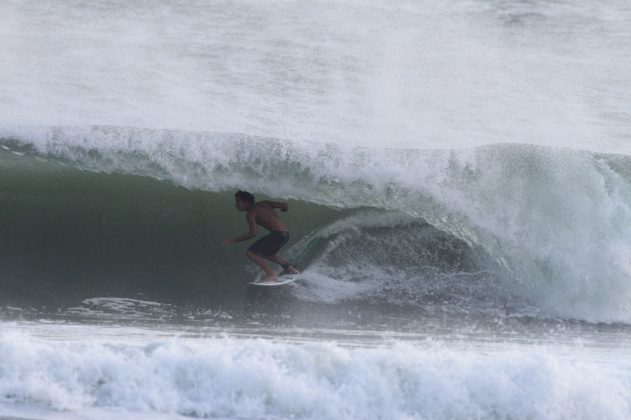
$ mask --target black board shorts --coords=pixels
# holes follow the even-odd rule
[[[288,232],[280,231],[271,231],[269,234],[262,238],[257,241],[248,248],[248,250],[258,255],[263,257],[272,256],[278,252],[280,248],[286,244],[289,240],[289,236]]]

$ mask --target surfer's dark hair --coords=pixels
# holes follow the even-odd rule
[[[247,202],[254,205],[255,199],[254,195],[249,192],[240,190],[236,193],[235,192],[235,197],[242,201],[243,201]]]

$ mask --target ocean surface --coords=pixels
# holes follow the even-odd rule
[[[165,1],[3,0],[0,11],[0,419],[485,419],[626,419],[631,417],[631,5],[627,0],[297,1]],[[234,191],[249,190],[259,199],[287,200],[291,240],[281,253],[304,271],[294,285],[268,290],[247,285],[261,273],[246,257],[247,242],[225,247],[221,242],[248,230],[243,215],[234,209]]]

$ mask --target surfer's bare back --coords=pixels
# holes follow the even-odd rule
[[[289,235],[287,226],[279,217],[273,209],[279,208],[284,212],[288,211],[288,204],[284,202],[262,201],[257,203],[251,193],[239,190],[235,195],[235,206],[240,211],[245,211],[249,228],[248,232],[238,237],[224,240],[224,244],[227,245],[251,239],[256,236],[257,224],[265,228],[271,232],[248,248],[247,256],[265,271],[266,277],[261,281],[277,281],[276,274],[270,267],[266,259],[282,266],[284,271],[280,274],[295,274],[300,272],[288,262],[276,254],[289,240]]]

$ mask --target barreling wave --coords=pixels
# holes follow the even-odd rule
[[[257,196],[290,199],[289,221],[292,239],[285,253],[307,269],[307,285],[294,292],[297,298],[326,303],[354,300],[383,300],[404,305],[423,305],[429,302],[482,307],[512,304],[533,306],[546,315],[597,321],[631,322],[631,158],[527,145],[496,145],[464,150],[417,150],[379,149],[247,136],[241,134],[192,132],[100,126],[96,127],[10,128],[0,129],[0,205],[5,296],[70,299],[101,294],[118,295],[131,293],[186,298],[202,294],[224,300],[241,293],[253,270],[244,265],[242,251],[220,246],[221,239],[244,230],[243,220],[232,207],[232,192],[237,188],[252,190]]]

